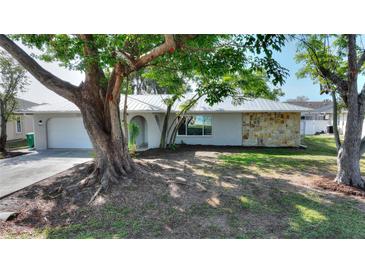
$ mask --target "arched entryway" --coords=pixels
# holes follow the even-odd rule
[[[133,123],[137,125],[139,129],[139,133],[136,138],[136,142],[137,148],[146,148],[148,147],[147,130],[147,123],[146,119],[142,116],[138,115],[139,116],[134,116],[130,121],[130,123]],[[130,131],[129,134],[130,136]]]

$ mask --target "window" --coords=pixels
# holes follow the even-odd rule
[[[200,136],[212,135],[212,119],[210,116],[200,115],[194,115],[192,116],[188,116],[182,117],[183,121],[181,125],[178,130],[178,135],[199,136]]]
[[[22,127],[20,117],[18,117],[16,121],[16,133],[21,133],[22,131]]]

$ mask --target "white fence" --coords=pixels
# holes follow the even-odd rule
[[[326,132],[327,128],[327,127],[330,123],[330,121],[328,120],[301,120],[300,129],[300,134],[303,135],[313,135],[318,132]]]

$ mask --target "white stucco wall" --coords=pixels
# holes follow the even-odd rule
[[[212,117],[212,135],[208,136],[177,136],[176,140],[176,144],[180,144],[182,142],[186,144],[199,145],[213,145],[242,146],[242,134],[243,130],[242,126],[243,122],[242,117],[242,113],[216,113],[212,114],[198,113],[202,115],[208,115]],[[129,113],[127,119],[129,123],[133,117],[140,116],[146,121],[146,130],[145,128],[146,135],[145,139],[147,142],[149,148],[158,148],[160,143],[160,139],[163,121],[163,114],[159,113],[154,113]],[[48,148],[47,139],[47,121],[53,117],[80,117],[80,114],[65,114],[56,113],[52,114],[34,114],[35,147],[39,150]],[[172,115],[169,123],[174,119],[174,115]],[[39,121],[43,121],[40,125]]]
[[[208,136],[177,136],[176,140],[176,144],[180,144],[182,140],[185,144],[200,145],[223,145],[238,146],[242,145],[242,113],[222,113],[208,114],[200,113],[203,115],[208,115],[212,117],[212,135]]]
[[[81,117],[81,114],[76,113],[74,114],[63,114],[57,113],[53,114],[52,113],[48,114],[35,114],[33,118],[34,122],[35,145],[35,148],[38,150],[48,149],[47,125],[48,121],[52,118],[57,117]],[[72,135],[72,132],[68,133]]]
[[[20,118],[22,130],[21,132],[16,132],[16,120],[12,120],[7,122],[7,139],[8,141],[12,140],[21,139],[25,139],[26,135],[26,133],[33,132],[33,116],[31,115],[19,115]]]
[[[162,124],[159,125],[155,117],[155,116],[160,117],[160,115],[159,114],[149,113],[131,113],[129,114],[128,115],[128,120],[127,118],[128,124],[133,118],[134,117],[139,116],[143,117],[146,121],[146,125],[147,139],[148,148],[155,148],[159,147],[160,142],[161,128]]]
[[[49,114],[35,114],[34,117],[35,149],[40,150],[47,149],[48,147],[47,128],[47,124],[49,120],[55,117],[81,117],[81,114],[77,113],[73,114],[47,113]],[[142,116],[146,121],[146,127],[147,125],[146,132],[147,138],[148,148],[155,148],[159,147],[160,139],[160,127],[155,117],[156,114],[150,113],[130,113],[128,116],[128,123],[134,116]],[[72,134],[72,132],[69,133]]]

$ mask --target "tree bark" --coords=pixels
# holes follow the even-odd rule
[[[90,95],[96,93],[87,89],[86,89],[82,91],[85,95],[83,100],[78,103],[86,130],[94,147],[96,155],[95,162],[95,171],[93,172],[93,176],[100,180],[102,189],[107,189],[111,183],[121,183],[130,173],[134,171],[135,166],[128,152],[128,147],[125,143],[124,135],[122,131],[119,106],[119,97],[115,98],[109,97],[106,107],[102,105],[100,101],[95,97]]]
[[[171,110],[173,103],[171,105],[170,102],[167,106],[167,109],[164,118],[163,126],[161,134],[160,143],[160,147],[161,149],[165,149],[166,147],[167,131],[168,127],[168,122],[170,117],[171,111]]]
[[[361,97],[359,96],[357,87],[358,65],[356,54],[356,35],[348,35],[348,78],[347,103],[348,111],[344,141],[342,146],[338,153],[338,172],[335,180],[339,183],[345,184],[362,188],[364,188],[364,182],[362,179],[360,171],[360,150],[362,129],[364,117],[364,103]]]
[[[0,153],[6,154],[6,150],[7,132],[6,134],[7,128],[6,129],[7,120],[5,114],[5,107],[3,102],[0,102],[0,113],[1,125],[0,142]]]
[[[337,152],[340,150],[341,146],[341,141],[339,136],[338,125],[337,104],[337,100],[335,91],[333,91],[331,92],[333,104],[333,129],[334,135],[337,151]]]
[[[124,100],[123,115],[123,122],[124,130],[125,144],[128,148],[129,133],[128,126],[128,117],[127,119],[128,113],[128,109],[127,111],[128,103],[128,86],[129,84],[128,77],[127,75],[126,82],[126,88]]]
[[[337,161],[338,165],[338,170],[336,178],[336,182],[357,187],[364,188],[364,182],[362,179],[360,171],[360,147],[362,127],[363,119],[363,115],[357,115],[353,111],[349,112],[346,124],[346,129],[344,141],[342,147],[339,149]]]
[[[168,131],[167,135],[170,135],[170,137],[169,142],[167,146],[170,148],[171,148],[175,145],[177,134],[179,128],[182,124],[183,119],[184,115],[195,105],[195,103],[204,95],[202,94],[198,95],[194,95],[194,97],[189,100],[189,101],[184,107],[176,116],[171,125]],[[170,133],[171,129],[172,130],[171,135]]]

